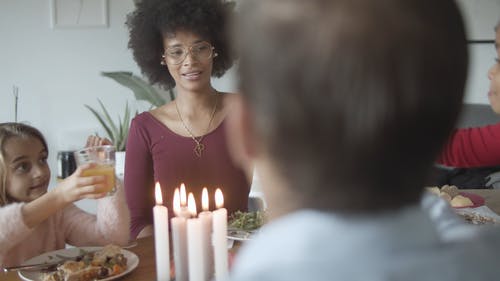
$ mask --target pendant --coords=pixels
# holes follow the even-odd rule
[[[203,144],[200,142],[196,142],[195,149],[194,147],[194,152],[200,159],[202,154],[202,153],[204,149],[204,144]]]

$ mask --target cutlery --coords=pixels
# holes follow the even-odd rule
[[[58,254],[54,255],[59,259],[54,261],[33,264],[16,266],[2,268],[3,272],[16,271],[42,271],[46,272],[55,271],[57,267],[67,261],[77,261],[82,259],[85,254],[91,253],[96,251],[87,252],[80,249],[81,254],[74,256],[66,256]]]
[[[20,266],[4,267],[2,268],[3,272],[18,271],[22,270],[23,271],[37,271],[46,272],[55,271],[59,265],[63,264],[66,260],[58,260],[60,261],[49,262],[36,264],[24,265]]]

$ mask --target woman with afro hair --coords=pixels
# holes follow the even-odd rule
[[[251,182],[250,177],[251,172],[250,165],[238,165],[231,160],[225,138],[226,130],[225,126],[227,113],[232,94],[219,92],[211,85],[211,77],[221,77],[232,65],[234,60],[230,52],[226,36],[228,21],[234,5],[221,0],[144,0],[137,3],[136,9],[128,16],[127,23],[130,33],[129,48],[132,49],[134,58],[143,73],[152,84],[156,84],[166,89],[175,88],[176,98],[162,106],[136,116],[132,121],[128,138],[125,169],[125,185],[127,200],[131,213],[131,238],[148,236],[152,234],[152,209],[154,205],[154,184],[159,181],[171,216],[173,208],[171,204],[174,190],[184,183],[188,192],[192,192],[196,200],[198,210],[201,210],[201,194],[204,187],[208,189],[210,201],[210,209],[214,209],[214,194],[217,187],[222,190],[224,197],[224,205],[230,213],[238,210],[246,211]]]

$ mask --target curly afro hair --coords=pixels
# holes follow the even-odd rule
[[[213,64],[212,76],[221,77],[233,64],[234,59],[230,51],[227,34],[228,22],[234,7],[234,3],[221,0],[142,0],[137,3],[136,10],[129,14],[126,22],[130,35],[128,46],[133,52],[134,58],[143,73],[152,84],[158,84],[167,90],[175,87],[175,82],[165,66],[160,65],[161,57],[164,51],[163,46],[163,38],[168,35],[172,35],[179,30],[184,30],[195,33],[211,43],[218,55]]]

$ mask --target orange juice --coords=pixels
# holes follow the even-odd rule
[[[96,167],[84,170],[82,174],[84,176],[106,176],[105,187],[101,190],[98,192],[110,192],[114,189],[115,183],[115,167],[110,165],[98,165]]]

